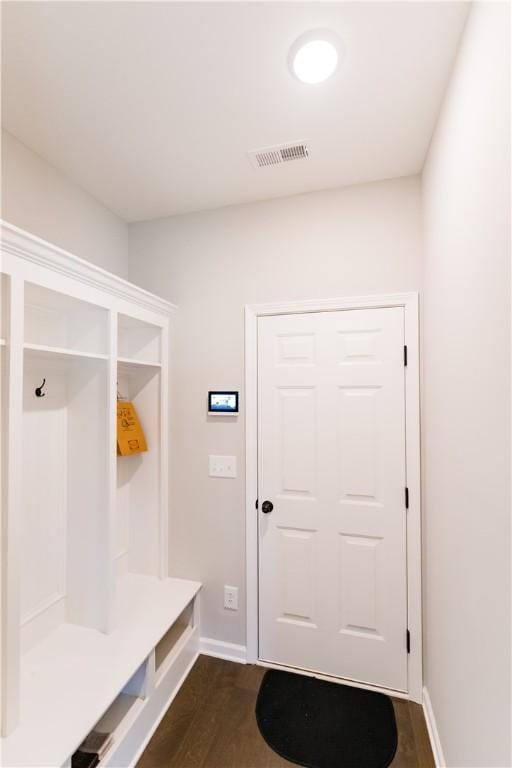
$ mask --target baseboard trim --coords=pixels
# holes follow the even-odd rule
[[[446,764],[442,748],[439,734],[430,697],[427,688],[423,687],[423,709],[426,723],[431,745],[435,763],[437,768],[445,768]]]
[[[244,664],[247,663],[247,651],[246,646],[240,645],[204,637],[200,637],[199,649],[200,653],[206,655],[231,661]]]

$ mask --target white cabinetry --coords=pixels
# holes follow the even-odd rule
[[[168,333],[174,306],[5,222],[2,226],[0,339],[2,401],[1,668],[2,764],[6,766],[67,766],[74,751],[97,722],[112,728],[115,743],[100,765],[132,765],[198,653],[198,583],[168,578],[167,548],[168,536]],[[118,392],[134,402],[148,442],[148,452],[123,458],[116,455],[116,402]]]

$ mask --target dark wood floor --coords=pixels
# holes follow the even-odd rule
[[[148,745],[136,768],[284,768],[293,765],[272,751],[260,735],[254,715],[257,694],[265,670],[259,666],[238,664],[204,656],[200,656]],[[435,768],[421,706],[409,702],[393,699],[400,743],[391,768]]]

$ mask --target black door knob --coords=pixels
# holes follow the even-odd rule
[[[264,501],[261,508],[263,513],[266,514],[270,513],[273,509],[273,505],[271,501],[265,500],[267,501]]]

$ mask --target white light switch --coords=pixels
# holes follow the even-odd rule
[[[236,478],[237,474],[236,469],[236,456],[209,455],[209,475],[213,477]]]

